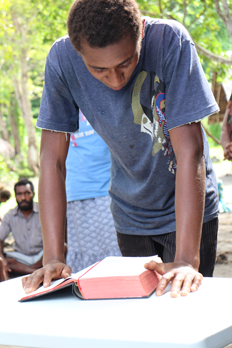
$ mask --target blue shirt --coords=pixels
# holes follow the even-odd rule
[[[93,129],[80,110],[79,117],[79,132],[71,134],[68,155],[66,161],[66,188],[67,200],[68,202],[73,201],[99,197],[108,195],[108,191],[110,180],[110,153],[108,148],[104,141],[100,137]]]
[[[184,27],[176,21],[146,18],[144,34],[139,61],[128,83],[119,91],[112,90],[90,74],[81,57],[73,48],[68,37],[64,37],[55,42],[48,55],[45,72],[45,82],[37,126],[41,128],[65,132],[75,132],[79,126],[78,110],[81,109],[93,128],[105,141],[111,151],[111,183],[109,192],[112,199],[111,207],[117,231],[122,233],[144,235],[162,234],[176,230],[175,213],[175,196],[176,160],[169,134],[170,129],[193,122],[197,122],[219,110],[202,69],[193,41]],[[209,155],[209,149],[205,133],[202,129],[206,170],[206,191],[204,223],[217,216],[218,208],[218,198],[216,178]]]

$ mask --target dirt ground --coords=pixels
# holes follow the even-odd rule
[[[223,214],[219,214],[219,232],[218,236],[217,255],[217,260],[214,273],[214,277],[227,277],[232,278],[232,213],[225,213]]]
[[[224,202],[229,204],[231,211],[230,213],[219,213],[219,228],[217,250],[217,260],[214,273],[214,277],[227,277],[232,278],[232,172],[227,173],[224,173],[216,176],[223,181],[223,190]]]

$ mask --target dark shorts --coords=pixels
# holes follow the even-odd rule
[[[120,249],[123,256],[149,256],[156,255],[160,256],[164,263],[175,261],[174,260],[176,248],[176,232],[173,232],[160,235],[145,236],[131,235],[124,234],[117,232],[118,244]],[[212,277],[214,269],[216,258],[217,237],[218,229],[218,217],[212,220],[203,224],[202,233],[200,252],[200,263],[199,272],[203,274],[203,276]]]

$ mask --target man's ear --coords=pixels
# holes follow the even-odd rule
[[[142,39],[144,37],[145,25],[145,19],[143,19],[142,22]]]

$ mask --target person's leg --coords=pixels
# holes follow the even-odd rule
[[[199,271],[203,276],[212,278],[216,259],[217,235],[218,231],[218,217],[212,220],[203,224],[202,230],[202,234],[200,250],[200,264]],[[159,257],[161,257],[164,262],[173,262],[175,257],[176,245],[176,232],[172,232],[162,235],[152,236],[152,239],[157,243],[161,244],[163,247],[163,255]]]
[[[151,237],[152,236],[146,236],[132,235],[124,234],[117,232],[118,245],[123,256],[148,256],[159,255],[162,253],[161,246],[157,244],[156,246],[154,242]]]
[[[160,235],[156,235],[152,236],[153,242],[154,240],[155,245],[160,245],[160,248],[162,248],[162,255],[160,256],[163,261],[163,262],[168,263],[173,262],[175,257],[176,245],[176,232],[170,232],[172,233],[168,233]]]
[[[201,243],[200,256],[200,263],[199,272],[203,274],[203,276],[208,277],[212,277],[213,275],[216,259],[217,244],[218,224],[218,218],[216,218],[212,220],[203,224]]]

